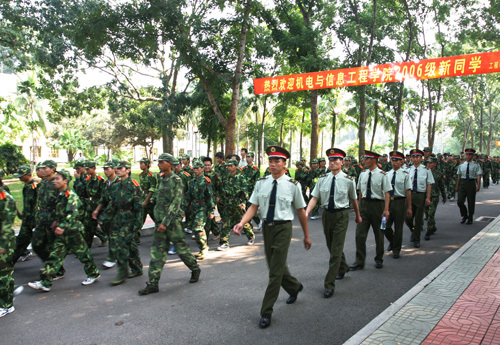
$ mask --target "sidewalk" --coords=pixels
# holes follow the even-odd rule
[[[348,340],[346,344],[500,344],[500,215],[454,254],[376,318]],[[466,225],[457,224],[457,228]]]

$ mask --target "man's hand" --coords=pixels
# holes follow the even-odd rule
[[[237,224],[233,227],[233,231],[236,235],[241,236],[241,230],[243,229],[244,225],[245,224],[239,223]]]
[[[407,211],[407,216],[408,218],[412,218],[413,217],[412,208],[408,208]]]
[[[166,226],[162,224],[159,226],[158,227],[157,231],[161,233],[165,232],[166,230]]]
[[[311,248],[312,243],[309,237],[309,236],[305,237],[304,238],[304,247],[307,251],[308,250]]]
[[[99,219],[98,218],[98,212],[99,211],[95,210],[92,212],[92,218],[95,220]]]
[[[64,232],[64,230],[59,227],[56,227],[56,229],[54,231],[55,234],[58,235],[62,235]]]
[[[208,217],[209,219],[213,219],[215,217],[214,214],[210,214]]]
[[[355,218],[355,223],[358,224],[362,223],[362,217],[360,216]]]
[[[244,212],[246,210],[246,206],[243,202],[241,205],[240,203],[240,207]]]
[[[388,218],[390,214],[388,210],[384,210],[383,215],[382,213],[382,217],[386,217],[386,220]]]
[[[431,203],[431,202],[430,198],[426,198],[425,202],[425,206],[429,206]]]

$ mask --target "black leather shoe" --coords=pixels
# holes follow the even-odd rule
[[[262,328],[267,328],[271,323],[271,314],[266,314],[262,315],[259,323],[259,327]]]
[[[301,284],[298,291],[290,296],[286,301],[286,304],[294,304],[297,299],[298,293],[303,290],[303,285]]]
[[[375,266],[378,270],[379,269],[383,267],[383,263],[381,262],[376,262]]]
[[[337,274],[336,276],[336,280],[340,280],[344,278],[345,274]]]
[[[467,217],[462,217],[462,219],[460,223],[462,224],[466,223],[467,219]]]
[[[393,253],[393,258],[396,259],[400,257],[400,254],[398,253]]]
[[[354,270],[360,270],[364,268],[364,265],[361,265],[357,263],[355,263],[349,266],[350,270],[356,271]]]
[[[324,298],[329,298],[333,296],[334,292],[334,290],[326,289],[325,289],[323,294]]]
[[[473,224],[473,223],[472,219],[469,219],[466,224],[469,225]]]
[[[392,244],[389,244],[387,248],[387,251],[392,251]]]
[[[413,243],[415,248],[420,248],[420,243],[416,241]]]

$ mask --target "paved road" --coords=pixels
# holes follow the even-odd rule
[[[417,283],[485,226],[487,222],[476,222],[469,226],[460,224],[458,208],[455,202],[438,206],[438,231],[431,241],[423,241],[420,250],[409,246],[409,231],[405,228],[404,246],[401,258],[397,260],[386,254],[382,270],[375,269],[372,259],[375,255],[373,235],[369,235],[367,263],[363,271],[350,272],[337,285],[334,297],[325,300],[322,296],[324,275],[327,269],[328,254],[319,220],[309,222],[313,246],[307,253],[302,247],[302,232],[296,220],[294,224],[294,237],[289,254],[289,268],[305,286],[295,305],[285,305],[288,295],[283,290],[275,306],[271,328],[263,330],[258,328],[260,306],[267,280],[267,270],[264,257],[261,233],[257,233],[257,240],[255,246],[247,246],[245,237],[231,236],[231,249],[224,253],[215,252],[216,242],[210,241],[211,252],[208,259],[202,262],[202,273],[200,283],[188,284],[190,272],[176,256],[170,256],[163,272],[159,293],[147,296],[138,296],[137,291],[146,285],[147,275],[132,279],[117,287],[108,286],[115,273],[115,269],[103,271],[101,279],[94,285],[85,287],[79,283],[85,278],[82,265],[72,256],[66,259],[66,277],[54,283],[51,293],[43,293],[26,287],[24,293],[15,300],[16,312],[0,319],[0,343],[5,344],[258,344],[341,344]],[[482,216],[496,217],[500,212],[500,185],[479,192],[476,218]],[[41,262],[36,258],[17,265],[15,274],[16,284],[24,284],[37,278]],[[353,212],[347,237],[345,252],[349,262],[354,260],[355,252]],[[152,237],[144,237],[140,249],[146,273],[149,260],[149,249]],[[106,248],[92,248],[96,261],[102,264],[106,253]],[[189,239],[192,249],[196,250],[194,241]]]

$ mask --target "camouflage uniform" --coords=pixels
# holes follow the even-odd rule
[[[204,172],[204,175],[208,177],[211,181],[214,202],[216,202],[221,189],[221,180],[220,175],[213,171],[209,172]],[[207,239],[211,231],[215,237],[220,236],[220,231],[217,225],[214,216],[214,218],[207,220],[205,227],[205,231]]]
[[[321,170],[317,169],[311,169],[310,173],[309,171],[310,191],[314,190],[316,183],[317,179],[322,175],[321,172]],[[319,214],[319,204],[317,204],[311,212],[311,217],[317,217]]]
[[[100,275],[86,241],[83,236],[84,232],[84,225],[79,221],[79,217],[84,214],[82,207],[83,206],[75,192],[67,189],[59,194],[56,207],[55,219],[58,227],[64,230],[63,235],[56,235],[52,251],[41,272],[41,284],[47,288],[51,287],[54,278],[61,267],[68,252],[71,251],[84,265],[84,270],[88,277],[96,278]]]
[[[156,189],[157,183],[157,177],[148,170],[139,173],[139,181],[141,188],[143,192],[142,201],[144,202],[150,192],[154,193]],[[154,207],[153,198],[151,197],[147,205],[143,207],[142,224],[143,226],[148,214],[154,222]],[[136,241],[138,241],[141,235],[142,225],[141,228],[137,229],[136,234]]]
[[[215,203],[213,197],[213,193],[210,179],[202,174],[200,177],[195,177],[190,183],[183,202],[183,209],[187,209],[189,208],[193,218],[193,230],[195,234],[195,239],[200,250],[200,259],[203,258],[203,252],[208,251],[207,240],[207,236],[204,230],[209,216],[213,214],[215,209]]]
[[[35,220],[35,215],[37,196],[37,183],[33,180],[32,180],[24,186],[22,191],[23,197],[23,205],[22,222],[16,241],[16,245],[13,257],[13,263],[15,264],[20,257],[27,254],[26,253],[27,248],[31,242],[33,234],[33,229],[36,225]]]
[[[456,191],[457,175],[456,173],[459,166],[459,162],[458,164],[455,160],[448,164],[446,172],[446,178],[448,194],[448,199],[454,199],[455,197]]]
[[[133,276],[142,275],[142,266],[137,245],[135,238],[134,229],[141,227],[142,215],[142,192],[138,182],[128,177],[113,185],[108,207],[99,219],[99,223],[103,224],[109,221],[112,225],[109,241],[112,256],[117,260],[118,272],[117,277],[111,284],[119,284],[127,277],[129,265]],[[124,165],[118,165],[117,167],[123,166],[128,167]],[[121,161],[119,164],[125,163]]]
[[[482,161],[482,167],[483,173],[482,177],[483,181],[483,188],[487,189],[489,187],[490,181],[490,174],[493,169],[493,167],[492,162],[487,158],[489,157],[485,156],[482,158],[486,160]]]
[[[109,180],[105,181],[105,186],[101,194],[101,198],[99,202],[102,206],[103,212],[107,208],[110,202],[111,198],[115,191],[117,191],[120,180],[116,175],[112,182]],[[111,219],[100,224],[101,228],[108,238],[110,238],[112,226]],[[115,260],[111,246],[108,246],[108,253],[106,261],[110,262],[114,262]]]
[[[233,175],[229,175],[223,180],[221,193],[220,195],[221,215],[223,224],[222,227],[220,241],[220,245],[224,245],[229,246],[229,242],[230,232],[233,226],[240,222],[245,212],[240,206],[242,204],[246,205],[247,199],[247,191],[245,185],[245,180],[242,174],[236,173]],[[249,240],[255,237],[250,223],[246,223],[244,227],[245,234]]]
[[[96,220],[92,218],[92,213],[98,205],[101,198],[102,192],[105,187],[105,180],[100,176],[96,174],[94,178],[89,174],[85,179],[85,196],[82,200],[84,209],[83,218],[83,222],[85,230],[84,238],[89,248],[92,246],[94,235],[98,236],[102,243],[107,241],[106,236],[102,230],[97,228],[98,224]]]
[[[299,182],[301,186],[302,192],[303,197],[306,204],[310,201],[307,195],[307,188],[309,184],[309,176],[308,171],[303,168],[303,166],[300,170],[298,167],[295,173],[295,180]]]
[[[435,216],[438,204],[439,204],[439,196],[441,195],[443,199],[446,199],[445,184],[444,177],[442,173],[436,169],[432,172],[435,182],[432,186],[431,195],[431,204],[427,207],[428,213],[427,224],[427,228],[425,236],[425,239],[429,239],[431,235],[436,232],[436,225]]]
[[[255,185],[257,181],[260,177],[260,171],[258,167],[251,165],[253,166],[246,165],[246,166],[242,168],[242,174],[245,178],[246,180],[247,194],[249,197],[253,192]],[[253,219],[256,224],[260,224],[260,219],[257,214],[256,215]],[[248,199],[246,205],[247,209],[251,206],[250,201],[249,203]]]
[[[13,306],[13,298],[14,284],[13,273],[14,267],[12,257],[14,252],[16,239],[13,227],[13,223],[16,216],[16,205],[13,197],[0,186],[0,248],[6,252],[0,254],[0,308],[5,308],[7,309]]]
[[[167,175],[162,173],[158,179],[158,187],[155,196],[155,205],[154,212],[156,225],[151,249],[151,259],[148,272],[150,285],[157,288],[160,279],[163,266],[167,257],[167,252],[169,248],[169,242],[173,243],[179,256],[186,266],[192,271],[200,271],[199,266],[186,241],[182,229],[182,216],[183,212],[181,208],[183,197],[183,186],[181,178],[172,172]],[[159,226],[163,224],[166,226],[166,232],[161,232],[157,231]]]

